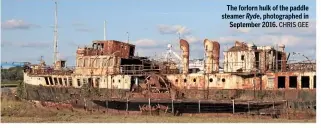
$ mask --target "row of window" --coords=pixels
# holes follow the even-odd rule
[[[94,85],[94,86],[99,87],[100,78],[92,78],[95,80],[95,86],[94,84],[91,78],[85,78],[82,80],[83,84],[81,84],[80,80],[81,82],[81,79],[77,79],[77,86],[81,87],[79,86],[83,85],[91,83],[90,84],[90,85]],[[118,83],[121,83],[121,81],[119,78]],[[115,79],[113,79],[112,82],[115,83]],[[105,78],[104,81],[105,83]]]
[[[94,67],[98,68],[100,67],[104,67],[108,66],[108,67],[113,65],[113,61],[111,59],[103,58],[99,58],[93,59],[95,58],[88,58],[82,59],[84,58],[79,58],[77,61],[77,67]]]
[[[310,86],[312,83],[311,84],[310,79],[313,79],[313,88],[316,88],[316,77],[314,74],[313,78],[310,78],[310,76],[301,76],[301,80],[299,81],[301,84],[301,88],[310,88]],[[298,84],[298,76],[289,76],[288,82],[289,84],[289,88],[297,88]],[[278,76],[277,82],[278,81],[277,87],[280,88],[285,88],[286,78],[286,76]]]
[[[227,81],[224,79],[226,78],[219,79],[221,78],[217,78],[219,82],[221,80],[223,82]],[[211,78],[210,77],[209,82],[213,82],[213,78]],[[196,83],[196,78],[195,79],[194,77],[193,82]],[[184,79],[184,83],[188,82],[187,81],[187,79]],[[178,80],[178,79],[176,79],[175,81],[177,84]]]
[[[67,78],[61,78],[53,77],[55,78],[49,77],[45,77],[46,86],[47,85],[59,85],[68,86],[72,86],[72,79],[71,77]]]

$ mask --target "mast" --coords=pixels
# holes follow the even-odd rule
[[[127,43],[129,43],[129,32],[126,32],[127,36]]]
[[[104,40],[106,40],[106,20],[104,20]]]
[[[57,26],[57,2],[55,2],[55,21],[54,36],[54,65],[56,63],[57,59],[57,48],[58,38],[57,40],[58,36],[57,33],[58,33]]]

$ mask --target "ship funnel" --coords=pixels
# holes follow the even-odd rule
[[[206,57],[205,66],[206,66],[205,69],[205,73],[212,73],[213,67],[213,45],[212,41],[211,41],[207,39],[204,40],[204,45]]]
[[[213,43],[213,49],[214,47],[213,52],[213,56],[214,62],[213,69],[214,67],[213,71],[215,72],[219,72],[219,65],[220,51],[220,46],[219,42],[215,41]]]
[[[205,55],[206,53],[205,73],[219,72],[219,64],[220,48],[220,44],[218,42],[214,41],[214,42],[207,39],[204,40]]]
[[[183,60],[183,73],[186,74],[188,73],[189,69],[189,44],[186,40],[182,39],[180,39],[180,48],[183,52],[182,56]]]

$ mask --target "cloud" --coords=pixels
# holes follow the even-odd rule
[[[55,28],[55,25],[49,25],[50,28]],[[63,28],[61,26],[57,25],[57,28]]]
[[[132,43],[138,46],[136,47],[152,47],[157,46],[157,42],[155,40],[147,39],[140,39],[135,41]]]
[[[11,30],[19,30],[17,29],[23,30],[27,30],[33,28],[38,28],[41,26],[37,25],[28,23],[22,20],[12,19],[10,20],[8,20],[2,23],[1,22],[2,28],[2,29]]]
[[[230,44],[235,42],[236,41],[242,41],[240,42],[244,41],[244,38],[242,38],[235,36],[222,36],[224,37],[219,37],[215,39],[211,39],[214,41],[217,41],[221,44]]]
[[[190,44],[197,43],[201,43],[202,41],[202,40],[194,36],[187,35],[189,36],[183,36],[183,39],[187,40]]]
[[[249,33],[251,29],[252,28],[240,28],[236,30],[240,32],[243,33]]]
[[[228,31],[230,33],[233,35],[246,34],[250,33],[250,32],[254,30],[251,28],[247,28],[243,27],[245,28],[237,28],[239,29],[235,28],[229,28]]]
[[[191,33],[191,30],[184,26],[180,25],[168,25],[160,24],[162,25],[158,25],[158,31],[162,34],[179,34],[180,32],[180,35],[187,35]]]
[[[301,37],[299,37],[292,35],[284,35],[280,36],[270,35],[264,35],[259,37],[255,39],[254,38],[254,42],[256,42],[256,44],[265,45],[274,45],[276,43],[280,44],[284,44],[286,46],[296,46],[300,45],[301,42],[306,42],[313,43],[310,39],[306,39]],[[308,40],[310,41],[307,41]]]
[[[75,31],[82,32],[93,32],[94,30],[95,29],[87,28],[76,28]]]
[[[2,41],[1,44],[2,47],[14,47],[29,48],[45,48],[51,45],[53,43],[51,42],[16,42],[6,41]]]
[[[86,26],[86,24],[78,22],[74,22],[73,21],[72,26],[77,27],[82,26]]]
[[[72,22],[72,26],[76,29],[73,30],[80,32],[92,32],[96,30],[89,27],[84,23],[78,22],[74,22],[73,24]]]

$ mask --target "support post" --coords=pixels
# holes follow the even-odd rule
[[[200,114],[201,112],[200,100],[198,102],[198,110]]]
[[[250,115],[250,102],[248,102],[248,112]]]
[[[172,112],[174,115],[174,100],[172,98]]]
[[[84,100],[83,99],[84,102],[84,106],[86,112],[87,110],[87,103],[85,97]]]
[[[108,103],[108,99],[106,102],[107,113],[109,108]]]
[[[148,99],[149,105],[149,112],[151,116],[151,102],[150,98]]]
[[[273,111],[275,108],[275,101],[273,101]]]
[[[232,100],[233,106],[233,115],[235,112],[235,103],[234,99]]]
[[[287,119],[289,119],[289,111],[288,104],[288,100],[286,100],[286,109],[287,115]]]
[[[126,104],[126,112],[128,112],[128,101],[129,101],[127,97]]]

